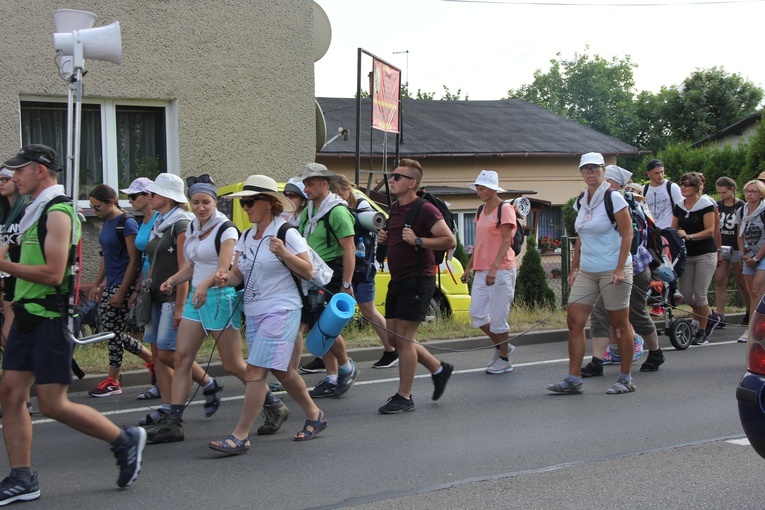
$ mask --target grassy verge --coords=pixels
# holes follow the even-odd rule
[[[508,320],[511,326],[511,334],[524,332],[534,328],[534,331],[566,328],[566,314],[564,310],[559,310],[553,313],[547,310],[533,310],[512,306]],[[448,318],[424,324],[418,329],[417,338],[421,342],[483,335],[481,331],[472,327],[466,321]],[[86,373],[105,373],[108,365],[108,350],[106,342],[76,347],[75,358]],[[380,341],[373,329],[361,319],[352,322],[343,333],[349,348],[380,346]],[[197,361],[204,366],[211,358],[213,362],[220,361],[217,350],[213,353],[214,339],[208,337],[203,344],[197,357]],[[123,370],[134,370],[143,368],[143,362],[132,354],[124,352]],[[675,313],[675,319],[690,316],[690,308],[684,304]],[[743,310],[731,309],[730,313]],[[243,344],[243,354],[247,350]]]

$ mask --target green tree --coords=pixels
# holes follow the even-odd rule
[[[633,72],[637,65],[632,63],[630,57],[605,59],[596,54],[591,57],[587,52],[588,46],[583,54],[575,53],[573,58],[564,59],[559,52],[550,62],[551,66],[547,72],[535,71],[533,83],[521,86],[518,90],[509,90],[507,98],[520,98],[531,102],[600,132],[627,142],[632,142],[634,127],[634,105],[635,89]]]
[[[540,308],[553,309],[555,306],[555,294],[547,282],[545,271],[541,263],[541,256],[539,252],[536,248],[537,244],[535,238],[530,238],[525,241],[526,251],[523,257],[516,281],[515,301],[529,308]]]
[[[747,154],[745,167],[738,180],[739,185],[743,187],[745,183],[758,177],[761,172],[765,171],[765,116],[763,116],[758,125],[756,132],[749,140],[749,149]]]
[[[445,85],[443,85],[444,95],[440,100],[457,101],[461,100],[461,89],[458,89],[456,93],[451,93],[450,89]],[[466,94],[464,100],[467,101],[469,96]]]
[[[435,92],[424,92],[419,88],[414,96],[412,96],[409,90],[409,85],[407,81],[402,85],[401,92],[401,98],[404,99],[430,100],[433,100],[435,96]]]

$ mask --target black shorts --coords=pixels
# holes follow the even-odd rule
[[[435,291],[435,276],[425,277],[421,276],[397,281],[391,281],[388,286],[385,305],[385,319],[397,319],[415,322],[422,322],[426,318],[428,307]]]
[[[31,332],[25,333],[20,332],[15,319],[11,327],[5,349],[2,365],[3,370],[12,370],[34,372],[35,384],[61,384],[70,385],[72,381],[72,372],[71,365],[73,353],[73,345],[64,335],[61,318],[43,318],[34,328]]]

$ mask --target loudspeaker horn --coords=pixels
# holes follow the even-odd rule
[[[331,40],[331,26],[330,21],[326,13],[318,3],[314,2],[313,4],[314,20],[314,61],[316,62],[322,58],[325,55],[329,48]]]
[[[120,25],[118,20],[110,24],[100,27],[78,30],[68,33],[54,33],[54,49],[61,51],[64,56],[74,56],[76,42],[82,44],[82,58],[89,59],[107,61],[117,64],[121,64],[122,58],[122,51]]]
[[[69,9],[58,9],[52,13],[56,29],[55,31],[59,33],[65,33],[72,32],[76,30],[88,29],[93,27],[97,16],[92,12]]]

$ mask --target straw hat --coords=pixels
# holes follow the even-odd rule
[[[283,206],[284,211],[290,212],[295,210],[293,202],[278,192],[276,181],[272,178],[264,175],[250,175],[247,179],[242,190],[222,197],[223,198],[238,198],[249,197],[262,194],[271,196]]]

